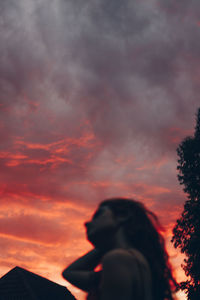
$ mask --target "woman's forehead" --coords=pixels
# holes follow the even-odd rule
[[[97,211],[106,210],[110,210],[110,207],[107,205],[100,205],[97,209]]]
[[[93,215],[94,215],[98,212],[99,212],[110,209],[107,205],[100,205],[95,211]]]

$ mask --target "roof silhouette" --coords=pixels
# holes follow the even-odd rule
[[[0,280],[0,300],[54,300],[74,300],[76,299],[67,288],[38,275],[19,267],[15,267],[3,276]]]

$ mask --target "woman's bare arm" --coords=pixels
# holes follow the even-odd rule
[[[89,291],[93,286],[97,280],[98,275],[99,277],[99,272],[95,272],[94,270],[96,266],[100,263],[103,256],[103,252],[96,248],[91,250],[76,260],[67,267],[62,273],[63,277],[69,282],[79,288],[85,291]]]

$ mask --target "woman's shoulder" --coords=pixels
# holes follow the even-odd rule
[[[121,248],[117,248],[112,250],[111,250],[104,255],[102,261],[104,265],[107,264],[119,262],[125,263],[129,266],[132,267],[133,264],[138,264],[142,267],[146,269],[149,269],[149,264],[147,260],[143,254],[141,252],[134,248],[129,248],[125,249]]]
[[[104,253],[103,259],[113,258],[118,257],[127,257],[136,258],[140,260],[146,260],[143,254],[138,250],[134,248],[117,248],[109,251],[105,254]]]
[[[147,260],[143,254],[138,250],[134,248],[129,248],[125,250],[134,258],[140,261],[141,263],[148,264]]]
[[[110,280],[111,276],[117,284],[117,286],[123,283],[126,285],[128,282],[130,284],[129,287],[134,290],[135,299],[151,299],[151,290],[152,288],[151,283],[152,279],[151,272],[149,264],[147,260],[141,252],[136,249],[132,248],[123,249],[119,248],[107,252],[103,259],[104,260],[103,265],[103,271],[106,277]]]

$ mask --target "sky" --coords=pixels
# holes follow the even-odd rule
[[[177,159],[176,148],[183,138],[193,133],[197,109],[200,105],[200,4],[195,0],[129,0],[125,1],[115,0],[1,0],[0,6],[0,207],[0,277],[17,265],[67,286],[79,300],[84,299],[85,294],[74,288],[62,279],[61,272],[71,262],[91,249],[92,245],[87,241],[83,223],[90,218],[100,201],[106,198],[118,196],[133,198],[142,202],[159,216],[161,222],[166,228],[165,237],[171,260],[179,282],[185,278],[180,266],[184,258],[170,243],[171,231],[182,211],[186,198],[177,179]],[[179,299],[186,299],[183,295],[179,295]]]

